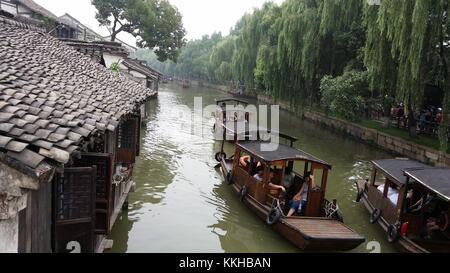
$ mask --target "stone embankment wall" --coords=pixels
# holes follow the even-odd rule
[[[371,144],[400,156],[405,157],[436,166],[441,166],[450,167],[450,156],[442,153],[434,149],[427,147],[396,137],[383,133],[373,129],[366,128],[350,122],[336,118],[327,116],[321,113],[310,111],[303,113],[303,117],[307,120],[347,134],[365,142]]]

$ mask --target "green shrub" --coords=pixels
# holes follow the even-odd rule
[[[368,86],[368,72],[353,71],[349,71],[340,76],[334,78],[330,76],[325,76],[321,81],[320,89],[322,98],[321,103],[325,110],[335,115],[351,121],[356,121],[362,118],[367,108],[367,100],[370,96],[370,92]]]

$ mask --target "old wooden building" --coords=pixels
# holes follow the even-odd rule
[[[114,73],[91,58],[49,35],[42,29],[0,16],[0,252],[92,252],[101,251],[105,237],[110,231],[133,184],[132,176],[134,160],[139,153],[140,108],[155,92],[119,73]]]
[[[123,43],[106,41],[94,41],[90,42],[86,41],[70,39],[61,39],[61,41],[74,48],[79,52],[90,57],[95,62],[100,64],[105,67],[113,70],[125,77],[155,91],[159,91],[159,83],[163,75],[144,62],[139,60],[130,58],[130,51]],[[145,105],[141,105],[140,111],[141,115],[141,123],[145,125],[147,121],[147,116],[148,110]]]
[[[80,28],[79,30],[76,24],[69,20],[67,20],[63,17],[59,18],[54,14],[32,0],[0,0],[0,11],[4,11],[14,16],[16,20],[44,28],[51,36],[62,38],[76,38],[82,34]]]
[[[73,38],[74,39],[86,41],[101,41],[105,39],[99,34],[75,18],[71,15],[67,13],[65,13],[65,14],[59,17],[58,16],[59,21],[63,22],[68,25],[73,26],[77,29],[76,37],[75,35]]]

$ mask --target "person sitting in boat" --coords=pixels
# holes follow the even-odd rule
[[[253,176],[254,178],[257,182],[261,182],[263,181],[264,169],[262,167],[258,167],[260,168],[257,168],[257,173]]]
[[[293,215],[295,214],[293,213],[303,213],[307,204],[307,200],[309,188],[310,186],[313,190],[316,187],[313,174],[309,172],[305,175],[306,179],[303,184],[299,191],[293,198],[290,202],[290,209],[287,215],[289,217]]]
[[[391,202],[391,203],[396,205],[398,201],[399,194],[399,190],[398,190],[396,185],[392,183],[391,182],[390,187],[388,193],[388,197]]]
[[[390,182],[388,191],[387,196],[389,199],[393,204],[397,204],[398,200],[399,192],[395,184]],[[379,186],[377,188],[380,192],[384,193],[384,189],[385,185],[383,184]]]
[[[427,239],[431,239],[436,232],[439,231],[443,233],[448,233],[449,225],[449,213],[448,206],[445,202],[440,205],[439,211],[440,209],[439,217],[433,217],[433,216],[427,219],[426,228],[427,234],[425,238]]]
[[[292,167],[286,167],[285,170],[284,182],[284,186],[287,190],[288,189],[291,187],[295,176],[293,172]]]
[[[268,183],[270,190],[270,194],[274,196],[278,197],[280,193],[280,189],[283,194],[286,192],[285,186],[277,185],[274,181],[273,183],[274,176],[274,172],[272,169],[270,172],[270,176],[269,185]]]
[[[251,157],[248,155],[244,155],[246,156],[242,156],[239,161],[240,163],[241,168],[248,172],[250,172],[252,166],[251,161],[252,163]]]
[[[436,196],[438,196],[433,192],[429,193],[428,193],[421,198],[414,204],[407,209],[411,213],[417,213],[421,211],[424,207],[428,207],[425,213],[430,214],[427,216],[430,216],[437,206],[437,200]]]

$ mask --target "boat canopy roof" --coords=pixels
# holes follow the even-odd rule
[[[389,177],[391,181],[400,184],[405,184],[407,179],[405,175],[404,176],[404,171],[410,169],[419,169],[428,168],[429,166],[419,162],[413,160],[405,159],[387,159],[383,160],[378,160],[372,161],[373,165],[384,173]]]
[[[233,122],[235,121],[230,121],[225,124],[221,125],[225,128],[226,131],[236,135],[243,135],[247,134],[249,136],[255,136],[255,140],[257,139],[256,136],[258,136],[258,131],[260,135],[263,134],[278,134],[280,138],[286,139],[287,140],[291,142],[291,146],[294,142],[298,141],[298,138],[279,132],[267,129],[267,128],[260,126],[259,127],[246,121],[241,121]]]
[[[422,184],[424,186],[437,194],[447,201],[450,201],[450,169],[446,168],[428,168],[424,169],[409,170],[405,171],[405,175],[411,178],[418,183]]]
[[[216,99],[216,104],[218,105],[222,103],[233,102],[240,104],[247,105],[249,105],[249,102],[247,101],[235,98],[229,97],[230,98],[226,98]]]
[[[282,144],[278,144],[269,142],[261,141],[249,141],[235,144],[240,148],[264,161],[268,163],[276,161],[286,160],[301,161],[306,161],[316,163],[324,166],[329,169],[332,169],[331,165],[324,161],[316,157],[298,149]]]

